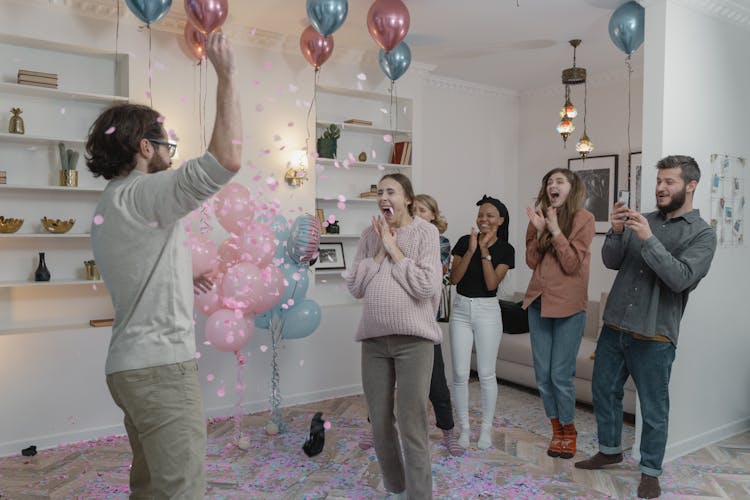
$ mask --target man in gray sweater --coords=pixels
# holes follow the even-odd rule
[[[178,169],[169,169],[176,146],[169,142],[159,113],[146,106],[131,104],[116,105],[104,111],[91,127],[86,147],[88,169],[110,181],[101,197],[91,229],[93,253],[114,305],[114,321],[106,364],[106,379],[112,397],[124,413],[124,423],[133,452],[130,480],[131,498],[203,498],[205,493],[206,426],[195,357],[196,352],[193,322],[193,283],[190,251],[185,243],[186,235],[181,219],[222,188],[241,167],[241,147],[242,129],[234,52],[224,34],[214,33],[208,36],[206,53],[217,74],[217,104],[215,124],[208,149],[201,157],[188,161]]]
[[[700,176],[700,170],[694,159],[688,156],[667,156],[657,163],[656,201],[658,210],[644,215],[630,209],[621,202],[616,203],[610,218],[611,226],[601,251],[606,268],[618,270],[603,316],[604,325],[597,344],[592,384],[593,402],[598,429],[599,451],[593,458],[576,463],[575,468],[596,469],[622,461],[621,435],[623,387],[629,375],[633,377],[641,407],[642,420],[640,469],[642,473],[638,493],[639,498],[657,498],[660,494],[659,478],[666,447],[669,415],[669,381],[678,339],[680,322],[690,293],[707,273],[716,249],[716,236],[713,228],[701,218],[698,210],[693,208],[693,198]]]

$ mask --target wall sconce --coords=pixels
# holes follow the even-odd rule
[[[308,179],[307,170],[308,161],[307,158],[307,152],[303,150],[293,151],[292,159],[288,164],[288,168],[284,177],[288,185],[292,187],[299,187]]]

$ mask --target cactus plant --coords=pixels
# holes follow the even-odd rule
[[[66,149],[64,143],[60,142],[58,145],[59,154],[61,162],[61,166],[63,170],[76,170],[77,162],[80,155],[77,151],[70,149]]]
[[[340,138],[341,130],[336,124],[331,124],[326,128],[325,128],[321,136],[317,141],[317,150],[319,157],[326,158],[335,158],[337,151],[337,139]]]

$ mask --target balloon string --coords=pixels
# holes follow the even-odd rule
[[[152,68],[151,64],[152,40],[152,33],[151,29],[150,24],[147,25],[149,41],[148,58],[148,90],[150,103],[150,107],[154,108],[153,107],[152,84]]]
[[[316,116],[317,114],[317,93],[319,82],[319,67],[316,67],[314,71],[314,91],[313,96],[309,104],[307,112],[306,125],[306,132],[307,132],[305,144],[305,149],[307,154],[310,154],[309,146],[310,136],[310,121],[311,111],[314,104],[316,109]]]
[[[281,399],[279,377],[278,350],[278,346],[281,340],[281,333],[283,329],[283,320],[281,320],[278,313],[275,311],[270,321],[270,330],[272,345],[272,363],[271,392],[270,401],[272,410],[271,421],[276,424],[280,433],[284,431],[284,426],[282,421],[280,408],[281,404]]]
[[[118,51],[119,35],[120,13],[120,4],[119,0],[115,0],[116,6],[116,27],[115,46],[114,57],[115,55],[114,68],[114,76],[115,88],[114,90],[116,95],[118,92],[117,88],[117,84],[119,77],[119,68],[118,66],[119,62]]]
[[[202,119],[203,129],[203,140],[204,148],[207,148],[208,142],[206,136],[206,120],[207,122],[206,113],[207,87],[208,83],[208,69],[206,64],[202,65],[203,69],[203,83],[202,90],[203,92],[202,105],[203,121]]]
[[[632,154],[631,143],[631,76],[633,72],[629,55],[626,61],[626,65],[628,74],[627,87],[627,93],[628,97],[627,102],[628,111],[627,122],[627,133],[628,155],[628,190],[631,191],[631,158]]]
[[[237,375],[236,386],[237,398],[235,403],[234,424],[235,442],[239,443],[242,436],[241,429],[243,393],[245,389],[243,383],[243,369],[246,363],[246,359],[239,350],[234,352],[237,362]]]
[[[395,138],[396,132],[394,124],[394,94],[395,80],[391,80],[391,83],[389,87],[389,110],[390,114],[389,119],[389,128],[391,129],[392,143],[395,148],[395,142],[396,142]]]

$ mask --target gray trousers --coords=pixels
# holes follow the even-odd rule
[[[434,352],[434,345],[432,341],[419,337],[404,335],[392,335],[362,341],[362,380],[372,426],[376,454],[383,476],[385,486],[390,492],[400,493],[406,490],[409,499],[432,499],[432,478],[428,431],[428,400]],[[401,441],[396,426],[396,421],[401,434]],[[402,458],[401,442],[404,447],[404,454]],[[394,410],[397,404],[397,416]]]

